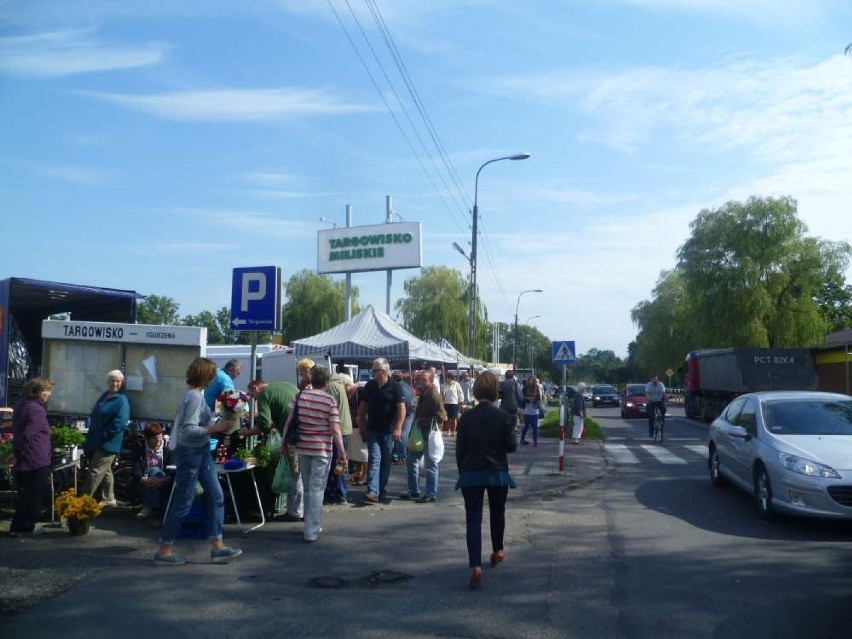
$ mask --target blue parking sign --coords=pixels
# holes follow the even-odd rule
[[[280,323],[280,268],[273,266],[233,268],[230,328],[235,331],[271,331],[278,330]]]

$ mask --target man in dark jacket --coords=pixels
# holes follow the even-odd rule
[[[519,393],[518,386],[514,378],[514,371],[510,370],[505,373],[505,379],[499,383],[499,388],[500,408],[509,413],[512,417],[512,424],[514,428],[518,423],[519,401]]]

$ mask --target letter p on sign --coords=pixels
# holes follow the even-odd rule
[[[241,303],[240,308],[241,312],[247,312],[249,307],[249,302],[254,301],[264,300],[266,296],[266,291],[267,281],[266,274],[262,272],[246,272],[242,274],[241,293]]]

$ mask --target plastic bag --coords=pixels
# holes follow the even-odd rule
[[[272,493],[287,494],[291,492],[293,488],[293,480],[287,456],[281,455],[276,468],[271,487]]]
[[[409,436],[406,445],[407,450],[416,455],[420,454],[423,452],[425,445],[421,429],[416,423],[410,430]]]
[[[430,459],[436,463],[440,462],[444,455],[444,444],[442,434],[440,429],[436,428],[430,432],[428,440],[428,454]]]
[[[282,443],[282,439],[281,435],[277,430],[273,428],[270,433],[266,441],[266,447],[270,454],[271,460],[277,460],[281,453]]]

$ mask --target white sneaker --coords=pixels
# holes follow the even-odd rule
[[[147,506],[143,506],[136,516],[139,519],[146,519],[151,518],[153,514],[151,507]]]
[[[119,503],[115,500],[101,500],[99,503],[100,506],[105,507],[117,507]]]

